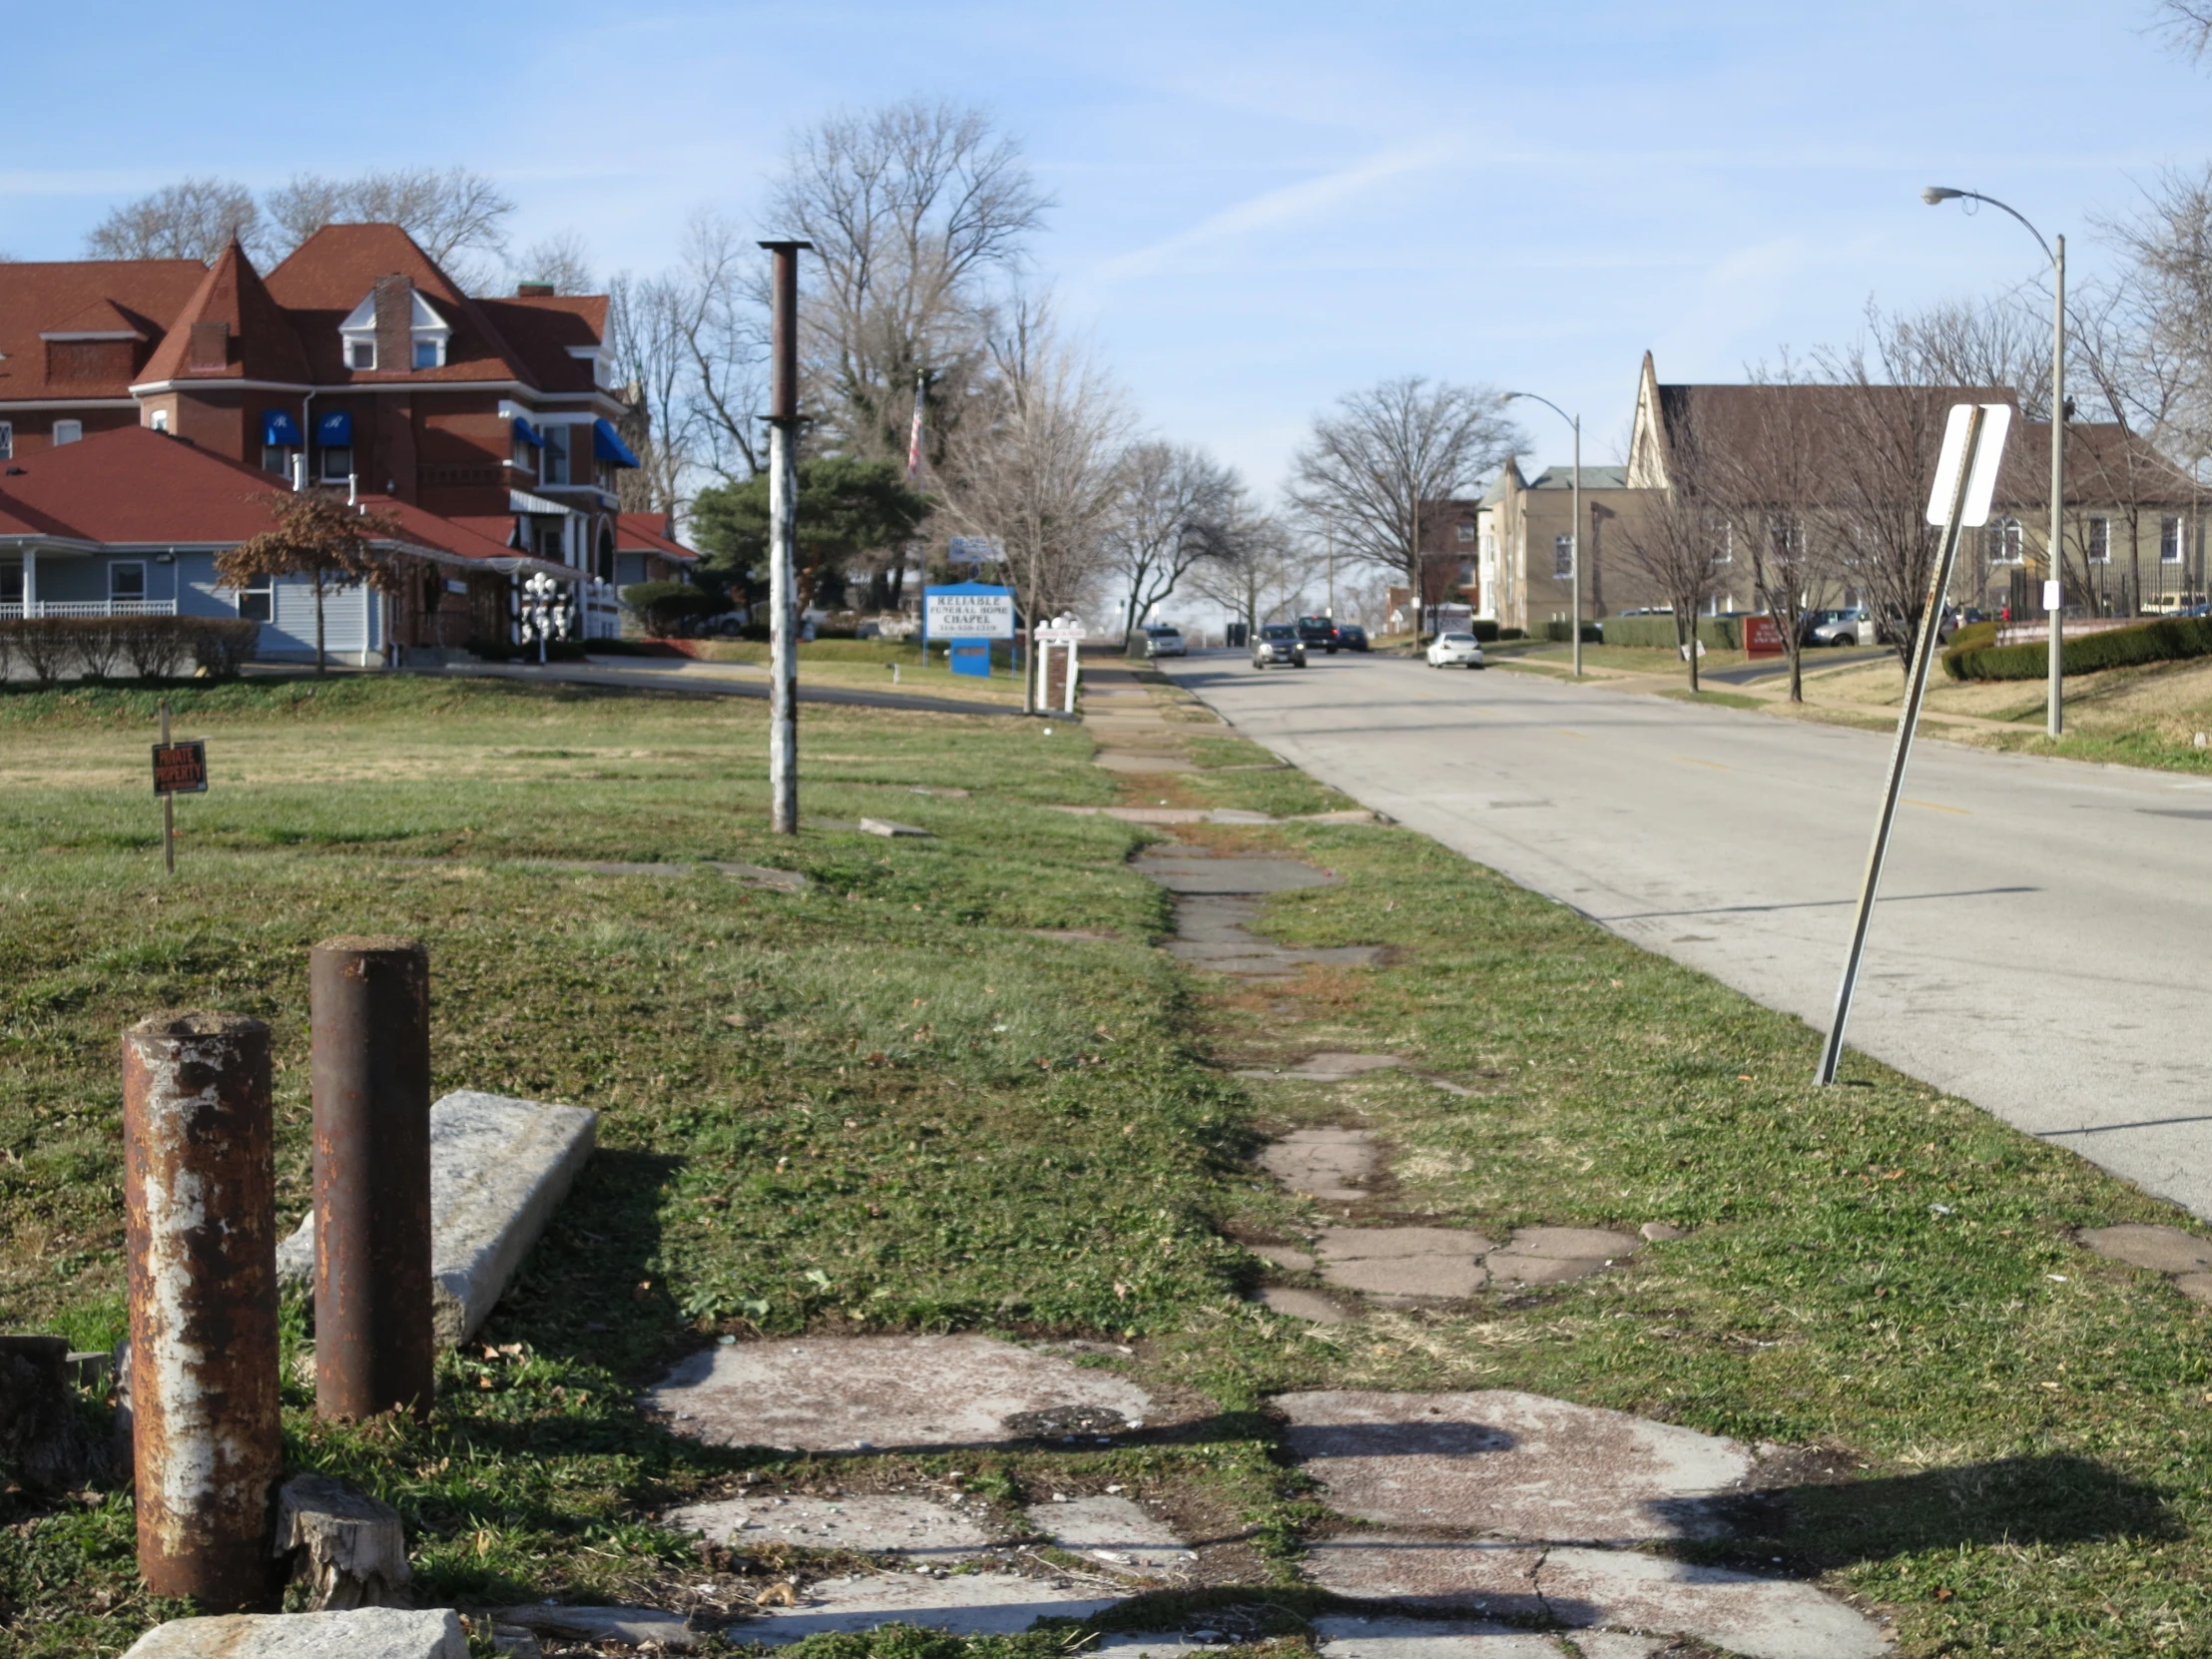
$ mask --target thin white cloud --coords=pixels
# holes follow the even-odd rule
[[[1312,222],[1343,202],[1380,183],[1451,163],[1464,156],[1464,141],[1458,135],[1442,135],[1421,145],[1387,150],[1345,167],[1259,194],[1146,247],[1108,259],[1095,269],[1098,280],[1108,281],[1150,275],[1175,258],[1255,232]]]

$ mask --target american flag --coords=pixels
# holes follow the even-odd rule
[[[917,372],[906,465],[910,484],[917,483],[922,461],[921,451],[924,413],[924,376]]]

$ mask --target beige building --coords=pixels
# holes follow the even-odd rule
[[[1510,461],[1482,497],[1476,513],[1478,615],[1507,627],[1533,631],[1570,613],[1574,480],[1572,467],[1551,467],[1529,479]],[[1612,466],[1582,467],[1581,615],[1588,621],[1621,611],[1664,604],[1627,556],[1627,535],[1650,492],[1629,487],[1626,469]]]

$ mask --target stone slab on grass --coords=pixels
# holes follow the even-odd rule
[[[1580,1631],[1568,1638],[1569,1649],[1580,1659],[1650,1659],[1672,1644],[1667,1639],[1607,1631]]]
[[[430,1107],[433,1322],[438,1341],[453,1347],[470,1337],[490,1313],[595,1148],[596,1111],[465,1090],[447,1094]],[[278,1249],[279,1282],[311,1294],[314,1275],[314,1225],[311,1211]]]
[[[1344,1323],[1357,1316],[1328,1297],[1314,1291],[1293,1287],[1268,1286],[1261,1290],[1258,1300],[1272,1312],[1318,1324]]]
[[[1119,1596],[1102,1596],[1070,1582],[999,1573],[936,1575],[898,1573],[826,1580],[811,1586],[796,1607],[771,1609],[727,1628],[727,1639],[737,1644],[785,1645],[817,1634],[864,1632],[885,1624],[906,1623],[962,1635],[1006,1635],[1027,1631],[1039,1617],[1087,1618],[1115,1604]]]
[[[455,1611],[363,1608],[339,1612],[265,1615],[247,1614],[173,1620],[148,1631],[125,1653],[124,1659],[470,1659],[466,1637]]]
[[[864,832],[883,837],[894,837],[934,838],[934,831],[886,819],[871,817],[862,817],[857,821],[859,830]]]
[[[1484,1263],[1494,1281],[1526,1286],[1567,1283],[1586,1278],[1637,1254],[1645,1242],[1635,1235],[1595,1229],[1536,1227],[1517,1230],[1504,1247],[1487,1256]]]
[[[1549,1637],[1478,1621],[1338,1616],[1316,1619],[1314,1631],[1323,1659],[1561,1659],[1560,1650]]]
[[[1105,769],[1128,775],[1193,774],[1201,769],[1183,757],[1165,754],[1110,749],[1097,752],[1093,757],[1095,764]],[[1094,726],[1103,727],[1104,723],[1092,722]]]
[[[952,1561],[967,1558],[992,1544],[984,1507],[978,1503],[970,1514],[961,1507],[931,1499],[893,1494],[863,1494],[839,1498],[749,1496],[679,1508],[665,1515],[664,1523],[674,1529],[701,1532],[715,1542],[739,1546],[777,1541],[811,1549],[841,1549],[865,1552],[896,1552],[917,1561]]]
[[[1132,867],[1178,894],[1252,896],[1337,885],[1340,878],[1331,872],[1295,859],[1192,856],[1187,849],[1177,848],[1166,852],[1145,854],[1135,859]]]
[[[1196,1555],[1170,1525],[1125,1496],[1102,1494],[1031,1505],[1026,1512],[1030,1523],[1064,1549],[1098,1559],[1111,1568],[1157,1575],[1184,1572],[1196,1565]]]
[[[1323,1232],[1316,1247],[1324,1280],[1333,1285],[1373,1295],[1413,1299],[1465,1299],[1480,1290],[1488,1278],[1481,1260],[1496,1246],[1480,1235],[1460,1230],[1433,1228],[1330,1228]]]
[[[1259,1155],[1259,1166],[1293,1192],[1326,1201],[1347,1202],[1365,1198],[1380,1164],[1374,1135],[1365,1129],[1317,1128],[1294,1131],[1268,1144]]]
[[[1632,1415],[1511,1390],[1458,1393],[1325,1391],[1285,1394],[1275,1401],[1289,1419],[1288,1446],[1326,1490],[1331,1506],[1351,1516],[1390,1526],[1438,1527],[1531,1540],[1622,1543],[1715,1535],[1725,1530],[1714,1514],[1713,1500],[1737,1487],[1753,1468],[1753,1453],[1739,1442]]]
[[[1448,1539],[1411,1532],[1385,1531],[1353,1534],[1310,1542],[1302,1569],[1307,1578],[1324,1589],[1359,1600],[1393,1603],[1407,1611],[1471,1613],[1504,1619],[1543,1621],[1550,1617],[1535,1586],[1535,1575],[1544,1553],[1542,1546],[1501,1541]]]
[[[526,1605],[507,1609],[497,1615],[497,1622],[527,1629],[536,1635],[574,1642],[620,1642],[633,1647],[652,1642],[665,1650],[688,1650],[702,1645],[703,1635],[685,1616],[656,1608],[623,1606],[564,1606]]]
[[[2212,1273],[2212,1242],[2177,1228],[2138,1224],[2126,1224],[2106,1228],[2083,1230],[2078,1236],[2080,1243],[2095,1254],[2176,1277]]]
[[[669,1413],[677,1430],[713,1443],[815,1450],[889,1449],[998,1444],[1050,1431],[1038,1414],[1067,1416],[1093,1434],[1142,1423],[1155,1406],[1143,1389],[1112,1372],[1077,1366],[1063,1358],[977,1335],[784,1339],[710,1348],[681,1362],[643,1398],[646,1405]]]

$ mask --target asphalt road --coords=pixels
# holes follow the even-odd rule
[[[1254,672],[1242,656],[1213,652],[1162,666],[1250,737],[1364,803],[1663,953],[1827,1030],[1890,747],[1890,737],[1568,683],[1517,671],[1430,670],[1416,660],[1315,656],[1309,670]],[[1996,755],[1924,739],[1916,748],[1850,1030],[1850,1044],[2212,1219],[2212,1060],[2206,988],[2212,945],[2212,784],[2159,773]]]

